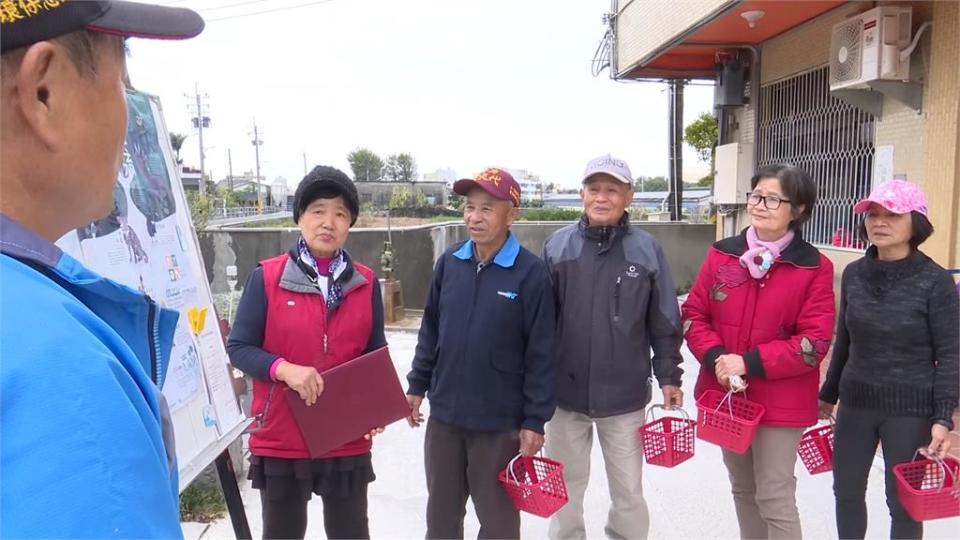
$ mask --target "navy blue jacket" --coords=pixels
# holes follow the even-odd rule
[[[475,259],[472,241],[466,241],[447,251],[437,262],[424,313],[412,369],[408,377],[410,394],[429,397],[430,414],[438,420],[463,428],[481,431],[507,431],[521,428],[543,433],[544,424],[552,417],[555,407],[556,382],[555,337],[555,304],[546,264],[538,257],[522,247],[512,234],[489,264],[483,265]]]

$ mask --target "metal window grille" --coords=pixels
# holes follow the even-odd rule
[[[760,94],[758,157],[759,166],[787,162],[810,173],[818,189],[818,201],[810,220],[804,227],[804,237],[815,245],[854,248],[864,247],[856,237],[858,221],[852,210],[857,201],[867,196],[871,187],[875,141],[875,117],[831,96],[829,90],[829,67],[824,67],[761,87]]]

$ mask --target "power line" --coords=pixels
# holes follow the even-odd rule
[[[226,4],[207,8],[198,8],[196,11],[203,13],[213,11],[233,8],[253,4],[262,3],[268,0],[247,0],[247,1],[230,4]]]
[[[334,0],[317,0],[301,4],[272,9],[233,15],[208,19],[205,19],[206,22],[215,22],[245,17],[265,14],[291,10],[300,8],[332,2]]]

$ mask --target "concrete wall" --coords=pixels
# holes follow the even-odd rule
[[[213,293],[229,292],[224,269],[229,265],[237,265],[239,286],[243,286],[249,273],[255,268],[258,261],[281,253],[293,246],[299,234],[299,229],[271,229],[236,228],[203,231],[198,234],[204,261]],[[429,285],[434,263],[449,247],[466,238],[464,227],[456,223],[392,229],[392,239],[396,261],[396,276],[402,283],[405,307],[412,309],[422,309]],[[644,223],[642,227],[656,237],[664,248],[677,286],[686,289],[694,280],[708,248],[714,239],[714,226],[707,224],[663,223]],[[380,257],[387,234],[386,229],[357,229],[351,231],[346,246],[354,259],[373,268],[381,276]],[[516,223],[512,230],[522,245],[540,255],[545,239],[554,231],[567,223]]]

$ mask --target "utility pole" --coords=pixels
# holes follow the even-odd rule
[[[263,145],[263,141],[260,138],[260,132],[255,120],[254,118],[253,135],[253,139],[251,142],[255,149],[255,160],[257,189],[258,205],[260,212],[262,212],[264,206],[264,202],[261,183],[260,170],[260,159],[259,148]]]
[[[232,192],[234,188],[233,180],[232,165],[232,156],[231,149],[228,148],[228,187]]]
[[[209,103],[204,104],[204,100],[209,100],[209,94],[200,95],[198,83],[195,83],[194,103],[188,106],[192,115],[191,119],[194,128],[198,129],[200,167],[199,194],[201,198],[206,198],[205,158],[203,138],[203,129],[209,127],[210,123],[210,118],[208,112]]]
[[[307,159],[306,152],[303,152],[304,175],[306,176],[308,173]]]
[[[682,162],[683,100],[685,80],[676,79],[669,82],[669,166],[669,193],[668,198],[672,221],[679,221],[683,219],[682,199],[683,195]]]

